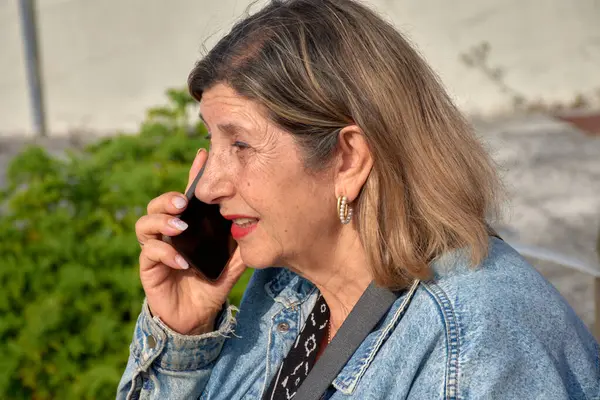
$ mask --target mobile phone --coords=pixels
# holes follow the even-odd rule
[[[163,236],[163,241],[171,244],[196,272],[209,281],[215,281],[219,279],[235,249],[235,242],[231,236],[231,229],[232,221],[226,220],[220,213],[219,204],[207,204],[196,198],[194,193],[198,183],[204,171],[205,164],[195,178],[186,193],[188,204],[186,209],[177,217],[188,224],[188,228],[176,236]]]

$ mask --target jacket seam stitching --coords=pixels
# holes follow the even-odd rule
[[[380,348],[384,340],[387,336],[396,326],[402,316],[405,312],[413,298],[416,291],[418,287],[419,282],[417,279],[413,284],[409,291],[407,295],[396,312],[394,316],[390,322],[379,337],[369,354],[367,359],[362,366],[356,378],[355,382],[358,382],[372,361],[376,354]]]
[[[458,356],[460,345],[458,326],[456,319],[456,313],[453,308],[448,296],[441,287],[434,283],[423,283],[424,287],[437,302],[443,316],[443,321],[445,328],[447,344],[448,344],[448,356],[446,377],[444,386],[445,390],[444,397],[448,400],[455,400],[459,398],[458,391],[459,361]]]
[[[357,374],[353,378],[351,384],[344,384],[346,382],[338,383],[339,386],[344,388],[343,392],[346,394],[353,394],[358,383],[372,362],[376,354],[379,350],[383,343],[388,338],[388,334],[397,327],[398,323],[413,299],[418,288],[419,280],[415,280],[399,307],[395,312],[393,318],[384,329],[375,342],[372,347],[368,350],[368,354],[366,358],[361,359],[362,364]],[[335,383],[337,379],[337,375],[334,381]]]

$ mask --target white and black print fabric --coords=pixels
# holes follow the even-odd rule
[[[288,400],[294,397],[298,389],[312,368],[315,363],[319,347],[328,331],[328,324],[330,316],[329,308],[320,293],[317,301],[292,347],[286,356],[282,364],[264,395],[262,400]]]

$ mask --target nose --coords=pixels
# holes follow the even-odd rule
[[[232,173],[230,163],[225,162],[225,158],[210,151],[205,165],[204,172],[196,187],[195,196],[204,203],[211,204],[218,204],[225,199],[232,197],[234,193],[234,185],[232,179]]]

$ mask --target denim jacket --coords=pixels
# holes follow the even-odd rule
[[[332,383],[324,398],[333,400],[350,399],[600,399],[600,347],[586,327],[556,290],[510,246],[498,239],[491,237],[488,257],[477,268],[469,267],[469,253],[462,250],[450,252],[433,262],[434,279],[418,282],[402,293],[384,318],[366,338]],[[183,336],[172,331],[157,317],[152,318],[145,304],[136,325],[128,363],[118,389],[117,399],[205,399],[215,400],[260,399],[295,339],[304,321],[316,300],[316,289],[310,282],[282,267],[255,271],[236,317],[229,306],[221,315],[215,332],[197,336]]]

